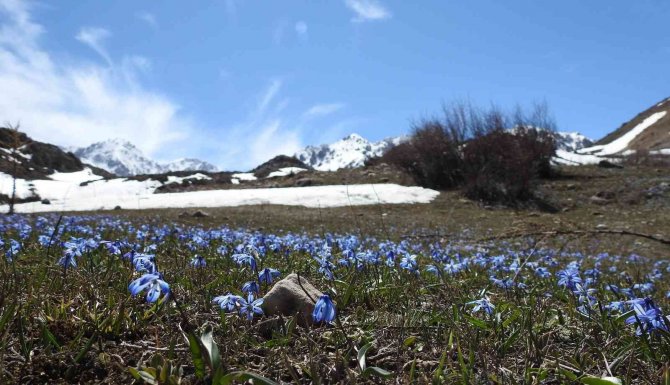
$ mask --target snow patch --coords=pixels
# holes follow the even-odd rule
[[[212,180],[212,178],[207,175],[201,173],[197,173],[192,175],[183,177],[173,176],[171,175],[167,177],[167,181],[166,184],[170,184],[175,183],[180,184],[184,182],[186,180]]]
[[[307,170],[303,168],[297,167],[287,167],[283,168],[280,168],[279,170],[272,172],[268,174],[267,178],[277,177],[281,177],[299,173]]]
[[[117,206],[128,209],[145,209],[207,207],[225,207],[249,205],[269,204],[313,207],[340,207],[354,205],[429,203],[439,195],[438,191],[417,187],[409,187],[391,184],[343,185],[256,189],[234,190],[215,190],[174,193],[151,194],[157,181],[138,182],[121,179],[113,179],[106,181],[98,181],[69,190],[70,195],[57,200],[54,195],[62,195],[63,190],[53,194],[45,189],[43,198],[51,199],[51,205],[46,205],[36,202],[15,205],[16,211],[25,213],[57,211],[79,211],[110,210]],[[52,184],[65,182],[43,181]],[[0,210],[8,208],[4,206]]]
[[[586,154],[581,154],[564,150],[558,149],[556,151],[556,155],[551,159],[555,164],[568,165],[582,165],[597,164],[601,161],[607,159],[602,157],[594,155]]]
[[[239,181],[252,181],[257,180],[257,177],[252,173],[237,173],[232,175],[232,178],[236,179]]]
[[[663,118],[667,113],[666,111],[662,111],[653,114],[636,126],[617,139],[607,144],[594,146],[582,149],[579,153],[583,154],[606,155],[612,155],[624,151],[633,140],[645,130]]]

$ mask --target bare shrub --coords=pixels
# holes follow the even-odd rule
[[[545,104],[536,104],[529,114],[518,108],[508,115],[495,106],[484,109],[462,102],[443,107],[443,117],[423,120],[414,125],[410,140],[386,153],[382,160],[395,165],[412,175],[416,182],[425,187],[444,189],[463,187],[465,195],[473,199],[494,203],[512,204],[517,201],[533,199],[537,179],[552,176],[551,159],[555,152],[555,142],[553,138],[554,123]]]
[[[554,151],[553,139],[547,132],[531,129],[519,128],[513,133],[499,130],[474,138],[465,145],[463,152],[464,176],[464,193],[468,198],[494,203],[501,203],[513,205],[517,202],[530,200],[535,198],[535,189],[538,178],[549,175],[551,171],[550,161]]]

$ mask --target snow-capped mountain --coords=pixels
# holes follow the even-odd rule
[[[217,172],[218,168],[214,165],[208,162],[193,158],[182,158],[163,165],[163,168],[168,171],[198,171]]]
[[[572,152],[591,146],[595,143],[592,140],[581,134],[577,132],[556,132],[555,137],[557,148],[557,150],[562,150]]]
[[[140,149],[128,141],[121,139],[112,139],[95,143],[87,147],[76,149],[73,153],[84,162],[121,176],[126,176],[144,174],[157,174],[172,171],[216,171],[217,169],[215,165],[196,159],[181,159],[165,164],[161,164],[145,156]]]
[[[353,168],[363,166],[366,160],[371,158],[380,156],[389,149],[401,143],[407,137],[395,137],[389,138],[376,142],[370,142],[359,135],[354,133],[346,137],[331,144],[325,144],[318,146],[309,146],[298,152],[294,156],[301,161],[317,170],[324,171],[333,171],[343,168]]]

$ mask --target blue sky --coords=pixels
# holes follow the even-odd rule
[[[624,1],[440,0],[240,0],[158,1],[0,0],[0,90],[0,110],[0,121],[21,121],[22,129],[38,139],[75,147],[114,137],[129,139],[155,159],[164,160],[185,156],[202,158],[226,169],[247,169],[279,153],[291,153],[305,145],[332,141],[353,132],[373,140],[408,132],[411,121],[439,112],[442,103],[466,99],[483,106],[493,102],[504,108],[546,100],[561,130],[578,131],[598,139],[645,108],[670,95],[670,35],[667,31],[670,2],[659,0]]]

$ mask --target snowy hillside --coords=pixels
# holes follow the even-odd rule
[[[294,155],[299,160],[319,171],[334,171],[343,168],[351,168],[363,166],[368,159],[380,156],[393,147],[408,139],[406,136],[388,138],[378,142],[371,142],[355,133],[331,144],[325,144],[318,146],[309,146]],[[565,154],[593,145],[593,141],[578,132],[556,132],[555,136],[558,150]]]
[[[128,141],[120,139],[111,139],[106,141],[95,143],[87,147],[76,149],[73,153],[83,161],[83,162],[113,173],[120,176],[125,176],[145,174],[157,174],[172,171],[217,171],[216,166],[204,161],[189,158],[181,159],[165,164],[161,164],[145,156],[140,149]]]
[[[209,176],[199,173],[182,177],[168,176],[166,181],[150,179],[142,180],[134,180],[123,178],[104,179],[88,167],[81,171],[67,173],[55,172],[46,179],[34,180],[18,179],[16,185],[18,199],[35,197],[34,201],[27,203],[20,203],[15,206],[16,212],[78,211],[111,210],[117,207],[124,209],[133,209],[205,207],[225,207],[230,206],[275,204],[311,207],[338,207],[354,205],[409,203],[428,203],[440,194],[436,191],[419,187],[407,187],[394,184],[338,185],[301,187],[247,189],[241,190],[230,189],[163,193],[155,193],[158,188],[167,184],[183,182],[189,180],[208,180]],[[13,183],[11,176],[0,172],[0,194],[11,194]],[[0,205],[0,212],[7,212],[7,205]],[[283,170],[285,174],[296,170]]]
[[[317,170],[324,171],[334,171],[343,168],[350,168],[363,166],[366,160],[371,158],[380,156],[389,149],[397,145],[403,141],[406,137],[397,137],[389,138],[376,142],[370,142],[359,135],[354,133],[346,137],[331,144],[325,144],[318,146],[309,146],[294,155],[296,158]]]
[[[592,146],[594,143],[592,140],[581,134],[577,132],[556,132],[555,138],[557,146],[557,150],[561,150],[565,151],[572,152],[579,150],[586,147]]]
[[[660,121],[667,115],[667,111],[660,111],[654,113],[626,131],[623,134],[607,143],[597,145],[582,149],[580,153],[604,156],[618,154],[626,154],[635,152],[638,148],[630,145],[646,131]],[[659,151],[664,149],[651,149],[653,150]],[[669,133],[670,131],[665,130]]]

